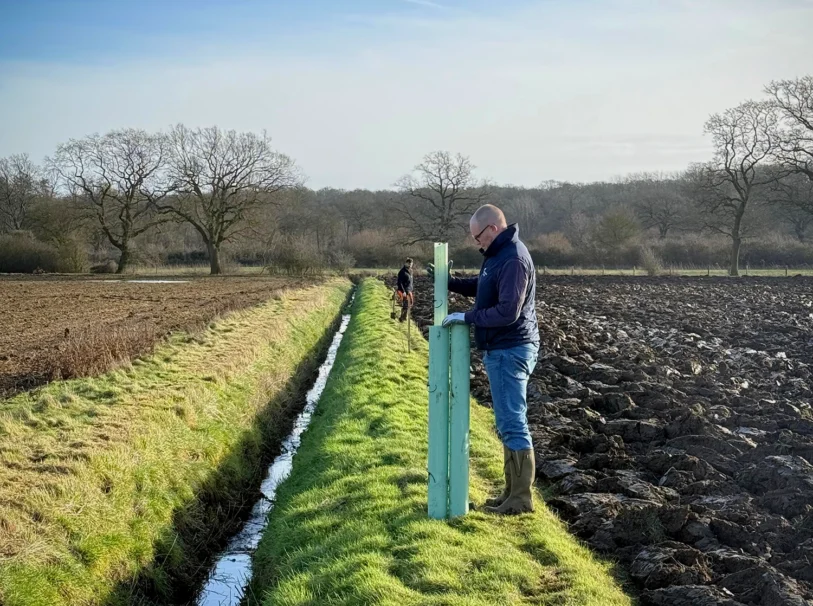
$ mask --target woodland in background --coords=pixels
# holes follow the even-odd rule
[[[481,257],[467,233],[470,213],[485,201],[499,205],[519,228],[539,267],[639,267],[656,274],[664,267],[726,266],[736,276],[742,263],[754,267],[813,267],[813,76],[768,84],[763,99],[748,102],[710,117],[704,128],[715,149],[713,158],[673,174],[636,173],[610,182],[582,183],[546,181],[529,188],[493,184],[478,176],[470,158],[445,152],[431,152],[410,172],[394,182],[393,190],[310,190],[293,160],[275,150],[267,133],[224,131],[216,127],[193,129],[178,124],[164,134],[125,129],[65,142],[39,165],[23,154],[0,159],[0,272],[126,272],[128,268],[207,264],[213,274],[228,272],[240,265],[259,265],[277,273],[306,274],[357,267],[397,267],[407,255],[428,261],[433,241],[449,241],[456,267],[478,267]]]

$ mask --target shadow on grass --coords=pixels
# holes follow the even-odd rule
[[[305,394],[315,379],[350,299],[352,290],[341,310],[319,341],[308,353],[278,393],[257,416],[253,424],[219,466],[196,491],[195,498],[174,514],[172,528],[156,543],[153,561],[134,576],[120,583],[104,603],[108,606],[154,606],[171,604],[184,605],[192,603],[217,556],[247,518],[255,502],[261,497],[260,485],[272,460],[280,453],[282,440],[291,432],[295,419],[305,405]]]

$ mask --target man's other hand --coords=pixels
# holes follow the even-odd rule
[[[430,263],[426,265],[426,270],[428,275],[430,279],[434,279],[434,270],[435,272],[434,264]],[[450,260],[448,263],[448,270],[450,276],[453,265],[453,261]]]
[[[453,324],[465,324],[465,314],[460,312],[456,312],[448,315],[442,322],[442,327],[447,327]]]

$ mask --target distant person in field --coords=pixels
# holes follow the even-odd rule
[[[412,271],[413,263],[413,258],[407,258],[403,266],[398,274],[397,283],[397,293],[402,309],[399,321],[402,322],[406,319],[409,308],[414,304],[413,283],[413,275]]]
[[[517,224],[508,225],[502,211],[494,205],[483,205],[470,218],[470,232],[485,258],[477,278],[449,278],[449,291],[476,298],[474,308],[464,313],[450,313],[443,322],[444,327],[454,323],[474,324],[475,346],[484,352],[483,359],[490,386],[497,429],[504,447],[505,488],[501,495],[486,502],[486,511],[502,514],[516,514],[533,511],[532,487],[535,479],[535,457],[527,420],[527,386],[529,378],[537,363],[540,339],[535,306],[535,269],[528,250],[520,240]]]

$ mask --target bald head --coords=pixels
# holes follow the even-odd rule
[[[471,218],[471,222],[481,229],[489,225],[493,225],[500,230],[506,229],[507,225],[505,216],[502,210],[495,206],[490,204],[486,204],[477,209]]]
[[[507,223],[503,212],[497,207],[490,204],[486,204],[477,209],[470,220],[470,232],[475,241],[484,249],[488,247],[498,235],[507,229]]]

